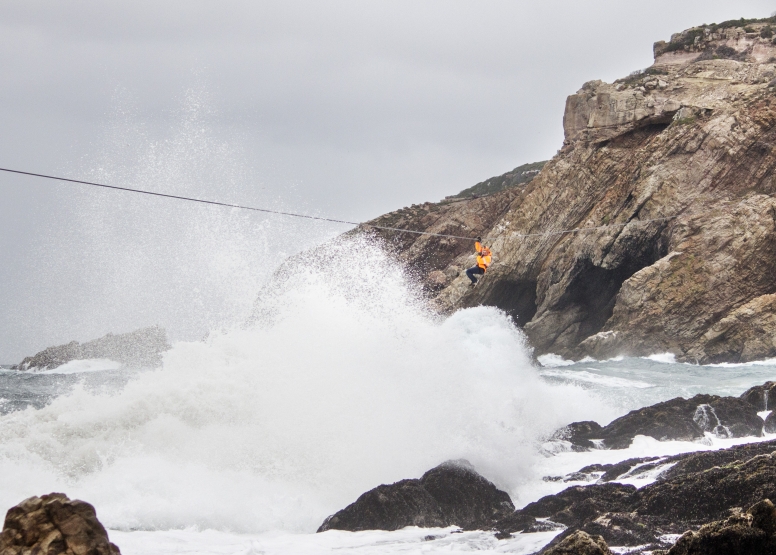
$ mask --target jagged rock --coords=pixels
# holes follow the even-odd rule
[[[601,536],[591,536],[583,531],[578,531],[566,537],[559,543],[541,552],[544,555],[612,555],[612,553],[604,540]]]
[[[123,334],[108,334],[98,339],[81,344],[75,341],[62,345],[49,347],[33,356],[25,358],[16,368],[20,370],[28,370],[32,368],[45,369],[52,369],[73,360],[106,358],[130,366],[156,367],[161,363],[161,354],[170,349],[165,330],[154,326]]]
[[[661,480],[640,490],[637,497],[637,512],[642,515],[649,515],[686,522],[707,522],[712,519],[723,517],[731,508],[751,505],[764,498],[776,497],[776,454],[756,455],[748,460],[689,474]]]
[[[334,529],[355,531],[373,529],[394,530],[409,526],[430,527],[459,526],[464,529],[490,529],[498,521],[513,513],[514,507],[508,495],[477,473],[467,461],[460,460],[446,462],[428,471],[419,479],[405,480],[389,485],[382,485],[361,495],[353,504],[327,518],[319,528],[318,532]]]
[[[765,499],[750,508],[747,512],[734,514],[726,520],[710,523],[703,526],[696,532],[689,531],[684,534],[668,552],[668,555],[748,555],[752,554],[765,555],[776,554],[776,538],[774,534],[776,527],[776,509],[769,499]]]
[[[120,555],[119,547],[109,542],[107,531],[98,520],[93,506],[83,501],[69,499],[65,494],[53,493],[27,499],[7,512],[2,533],[0,537],[0,555],[35,555],[39,554],[52,555]]]
[[[655,47],[655,65],[611,84],[593,80],[568,99],[564,119],[566,138],[562,149],[529,184],[483,198],[398,212],[378,219],[374,223],[401,220],[401,228],[483,238],[494,252],[494,263],[476,288],[470,288],[461,270],[473,263],[471,241],[377,231],[421,277],[434,270],[460,272],[441,288],[429,289],[433,306],[443,313],[470,306],[493,305],[505,310],[523,327],[537,355],[550,352],[576,359],[589,355],[599,358],[673,352],[681,362],[740,362],[776,356],[776,304],[772,281],[776,270],[776,148],[776,96],[767,86],[776,76],[776,67],[767,61],[776,55],[772,40],[758,34],[774,21],[749,22],[758,33],[746,33],[741,22],[690,29]],[[553,231],[601,227],[590,231],[557,235]]]

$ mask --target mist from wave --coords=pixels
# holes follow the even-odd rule
[[[416,476],[446,459],[465,458],[501,487],[513,492],[534,479],[540,440],[560,425],[583,418],[610,419],[616,414],[579,385],[546,383],[533,363],[523,335],[502,311],[486,307],[466,309],[444,320],[426,310],[419,289],[375,242],[364,237],[337,240],[292,260],[260,296],[251,327],[212,333],[205,341],[176,344],[165,356],[162,369],[135,373],[124,385],[96,388],[80,383],[42,408],[13,412],[0,417],[0,506],[10,507],[29,495],[61,490],[97,505],[101,520],[110,528],[154,530],[192,527],[251,532],[267,530],[313,531],[324,518],[376,485]]]

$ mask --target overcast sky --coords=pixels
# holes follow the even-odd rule
[[[4,0],[0,5],[0,163],[1,167],[107,181],[114,184],[361,221],[412,203],[434,201],[524,163],[551,158],[562,144],[562,117],[565,98],[590,79],[612,80],[652,64],[652,43],[687,27],[741,17],[766,17],[776,10],[776,1],[718,0],[418,1],[60,1]],[[173,338],[198,338],[214,326],[228,325],[245,317],[258,287],[283,257],[343,231],[348,227],[300,222],[63,185],[16,176],[0,175],[0,363],[12,363],[49,345],[154,324],[165,325]]]

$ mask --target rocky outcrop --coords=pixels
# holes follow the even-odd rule
[[[672,440],[693,441],[704,437],[705,433],[711,433],[718,437],[728,438],[737,437],[758,437],[762,435],[763,421],[757,414],[757,407],[743,398],[725,397],[701,394],[689,399],[677,398],[640,409],[634,410],[603,427],[594,422],[577,422],[559,430],[551,437],[551,441],[569,441],[573,450],[587,450],[597,448],[621,449],[629,447],[635,435],[644,435],[661,441]],[[748,396],[755,399],[757,392]]]
[[[578,531],[565,538],[558,544],[542,552],[545,555],[613,555],[604,540],[601,536],[592,536],[583,531]]]
[[[746,555],[750,554],[767,555],[776,554],[776,508],[768,498],[751,507],[745,512],[738,512],[725,520],[706,524],[696,532],[689,531],[684,534],[669,551],[667,555]]]
[[[406,210],[374,221],[395,221],[403,229],[473,237],[481,234],[494,252],[494,263],[476,288],[470,288],[462,270],[473,264],[472,243],[465,240],[376,231],[425,282],[434,306],[442,312],[483,304],[501,307],[522,326],[537,354],[552,352],[571,358],[674,353],[681,362],[739,362],[776,356],[776,281],[776,171],[776,48],[768,35],[772,20],[735,22],[690,29],[657,48],[654,66],[611,83],[590,81],[567,100],[564,122],[566,140],[560,151],[529,184],[479,199]]]
[[[668,548],[666,534],[680,534],[689,529],[696,530],[702,525],[724,518],[741,507],[752,507],[763,499],[771,499],[776,493],[776,440],[733,447],[729,449],[685,454],[662,458],[651,463],[663,470],[656,482],[641,488],[613,482],[571,487],[557,494],[547,496],[516,511],[495,525],[501,538],[525,530],[530,519],[544,519],[567,526],[566,530],[553,541],[553,546],[578,531],[600,536],[611,546],[642,546],[647,550]],[[632,460],[622,477],[626,477],[638,463]],[[583,474],[586,469],[581,469],[577,474]]]
[[[762,385],[753,387],[744,392],[740,397],[740,398],[753,405],[759,411],[771,410],[776,403],[776,382],[768,381]]]
[[[83,501],[69,499],[65,494],[54,493],[27,499],[16,506],[8,510],[0,540],[0,555],[120,555],[119,548],[109,541],[107,532],[98,520],[93,506]]]
[[[94,359],[106,358],[128,366],[143,367],[155,367],[161,365],[161,354],[170,349],[165,330],[158,327],[150,327],[123,334],[110,334],[95,340],[83,343],[73,341],[64,345],[49,347],[33,356],[26,358],[15,368],[19,370],[40,369],[53,369],[73,360]]]
[[[318,532],[334,529],[354,531],[378,529],[383,530],[396,530],[407,526],[434,527],[459,526],[464,529],[491,529],[495,523],[513,512],[514,507],[508,495],[477,473],[467,461],[459,460],[446,462],[425,473],[420,479],[405,480],[389,485],[382,485],[361,495],[353,504],[327,518],[319,528]]]

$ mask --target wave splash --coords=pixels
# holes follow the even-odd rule
[[[250,532],[270,530],[313,531],[324,518],[376,485],[414,476],[449,458],[466,458],[498,485],[514,492],[531,479],[541,438],[562,424],[584,418],[608,419],[607,409],[576,385],[547,385],[534,368],[522,334],[499,310],[483,307],[462,310],[443,320],[425,310],[419,289],[376,243],[364,237],[337,240],[289,262],[261,294],[249,328],[213,333],[203,342],[178,343],[166,354],[161,369],[138,374],[119,390],[94,391],[80,386],[42,409],[11,413],[0,418],[0,506],[10,507],[29,495],[60,491],[95,504],[102,521],[110,528],[155,530],[191,527]]]

